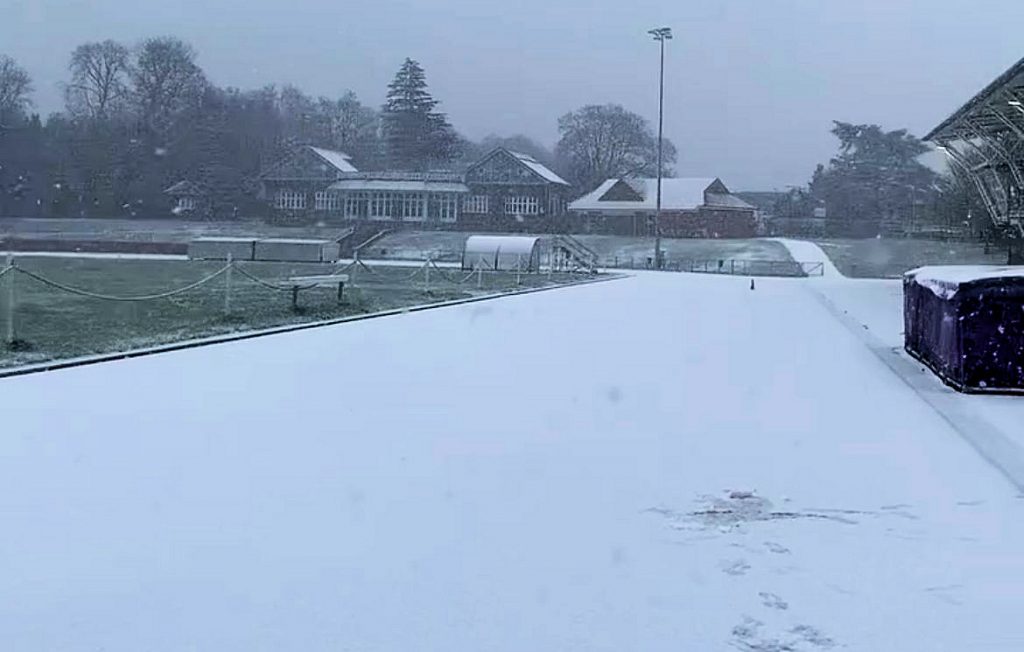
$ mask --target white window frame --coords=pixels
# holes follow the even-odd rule
[[[370,204],[372,200],[372,194],[366,191],[345,192],[343,205],[345,217],[355,219],[368,219],[370,215]]]
[[[515,195],[505,197],[504,208],[505,215],[539,215],[539,202],[537,197],[533,196],[516,196]]]
[[[192,211],[196,209],[196,198],[189,196],[180,196],[177,200],[177,206],[178,210],[183,211]]]
[[[370,200],[370,215],[371,219],[396,219],[396,212],[395,207],[397,198],[394,193],[383,191],[377,191],[372,193]]]
[[[296,191],[285,189],[277,191],[275,206],[277,209],[286,210],[304,210],[306,207],[306,193],[300,191]]]
[[[314,208],[318,211],[339,211],[342,206],[341,198],[338,193],[326,190],[324,191],[316,191],[314,195]]]
[[[489,211],[489,195],[473,195],[465,198],[463,205],[463,212],[469,214],[487,214]]]
[[[422,221],[426,218],[425,201],[426,197],[425,193],[415,192],[405,192],[398,195],[398,202],[396,202],[401,208],[399,214],[401,219],[413,221]]]
[[[435,193],[430,196],[431,210],[430,214],[432,219],[449,223],[457,221],[459,209],[462,199],[460,195],[453,193]]]

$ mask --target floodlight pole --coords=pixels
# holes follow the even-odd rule
[[[648,31],[655,40],[659,41],[660,49],[659,88],[658,138],[657,155],[657,177],[656,208],[654,224],[655,236],[655,268],[660,270],[663,266],[663,260],[660,225],[662,202],[663,150],[663,117],[664,95],[664,71],[665,41],[672,38],[671,29],[667,27],[657,28]]]

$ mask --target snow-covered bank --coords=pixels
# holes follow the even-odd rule
[[[808,291],[809,281],[736,278],[647,272],[624,280],[0,382],[0,404],[8,434],[0,439],[0,509],[6,525],[0,548],[0,633],[9,650],[422,650],[820,650],[1017,649],[1024,643],[1018,596],[1024,577],[1024,500]]]
[[[820,262],[823,266],[823,278],[839,278],[844,277],[828,256],[819,246],[812,242],[785,238],[773,238],[771,239],[785,246],[794,260],[804,263],[809,262],[816,263]]]

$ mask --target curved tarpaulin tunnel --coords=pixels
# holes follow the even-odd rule
[[[949,385],[964,392],[1005,392],[1024,393],[1024,267],[985,267],[951,266],[921,268],[907,273],[904,278],[904,318],[905,350],[929,367]]]
[[[462,260],[462,269],[467,270],[481,268],[485,270],[534,272],[538,270],[540,265],[540,238],[529,236],[474,235],[466,238]]]

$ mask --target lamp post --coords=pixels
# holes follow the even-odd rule
[[[663,140],[663,115],[664,93],[664,65],[665,41],[672,39],[671,27],[662,27],[647,31],[660,45],[659,94],[658,141],[657,168],[657,188],[655,221],[654,225],[655,231],[655,269],[663,268],[660,224],[662,197]]]

